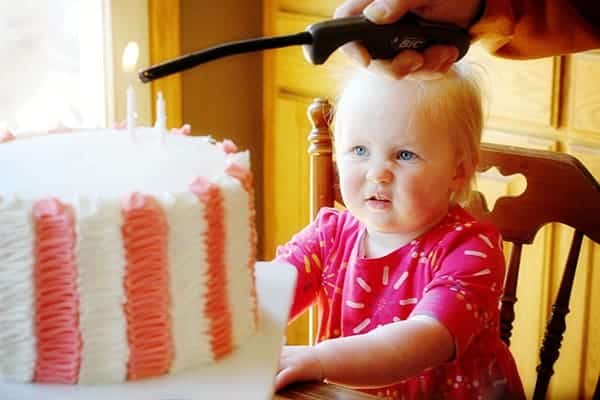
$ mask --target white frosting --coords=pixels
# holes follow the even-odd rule
[[[201,138],[165,133],[153,128],[137,128],[131,133],[127,130],[95,130],[39,136],[11,141],[0,145],[0,194],[15,194],[25,198],[55,197],[62,200],[71,199],[75,195],[95,196],[112,198],[135,191],[156,195],[166,192],[185,192],[192,181],[199,176],[211,177],[220,175],[225,167],[226,155],[212,144],[208,137]]]
[[[212,353],[209,341],[210,321],[204,315],[207,275],[208,266],[205,262],[206,258],[205,241],[207,226],[204,216],[204,205],[191,193],[183,193],[175,197],[169,194],[164,194],[158,198],[165,212],[169,227],[168,240],[169,279],[171,298],[171,321],[174,349],[174,357],[170,372],[174,373],[212,360]]]
[[[17,199],[4,199],[0,198],[0,380],[20,382],[30,382],[33,377],[36,355],[36,344],[33,321],[35,296],[33,278],[34,259],[33,254],[33,241],[34,235],[30,213],[32,205]]]
[[[36,346],[34,331],[34,234],[32,226],[32,203],[40,199],[55,198],[72,206],[76,214],[77,243],[76,248],[80,316],[79,325],[83,344],[79,383],[117,383],[126,380],[129,353],[126,320],[124,312],[125,295],[123,283],[126,263],[123,244],[121,199],[133,192],[155,196],[164,209],[168,224],[168,261],[174,358],[171,373],[214,360],[210,340],[210,320],[204,315],[208,265],[204,244],[207,229],[202,203],[189,190],[189,185],[201,175],[217,183],[223,189],[226,231],[225,254],[228,295],[231,303],[233,344],[238,345],[254,331],[250,295],[253,281],[247,264],[251,252],[248,195],[237,180],[223,173],[228,161],[249,168],[249,152],[227,155],[207,138],[168,134],[154,128],[137,128],[131,133],[126,130],[95,130],[21,138],[0,145],[0,319],[0,380],[31,382],[35,368]],[[19,196],[20,201],[6,201],[13,196]]]
[[[79,305],[80,314],[79,325],[83,343],[79,379],[79,383],[85,384],[98,383],[115,383],[125,381],[127,373],[127,363],[129,355],[126,327],[126,319],[123,307],[125,296],[123,281],[125,272],[125,258],[121,232],[122,218],[120,204],[116,201],[104,201],[98,205],[86,200],[81,200],[77,206],[77,227],[76,262],[78,275]]]
[[[249,223],[250,219],[248,205],[248,195],[241,186],[240,182],[235,178],[227,176],[217,180],[223,191],[226,233],[225,246],[225,263],[227,271],[228,294],[233,320],[232,334],[234,346],[239,346],[253,329],[253,318],[251,303],[249,299],[252,286],[252,276],[248,264],[250,253],[250,228]]]

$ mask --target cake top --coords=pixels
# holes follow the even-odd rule
[[[73,131],[67,134],[53,134],[37,135],[15,140],[7,140],[0,144],[0,196],[34,199],[46,197],[68,200],[81,196],[96,198],[119,198],[134,191],[156,196],[168,192],[174,193],[188,191],[189,185],[200,176],[210,179],[217,179],[222,176],[227,165],[232,162],[249,169],[249,152],[235,153],[235,148],[216,142],[209,137],[192,136],[171,133],[157,128],[138,127],[132,130],[124,129],[98,129]]]

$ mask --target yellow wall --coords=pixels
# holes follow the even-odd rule
[[[194,132],[210,135],[219,140],[226,138],[232,139],[241,149],[250,149],[252,167],[255,178],[255,188],[257,195],[257,205],[261,205],[262,181],[262,98],[261,53],[252,53],[217,60],[184,72],[182,78],[183,121],[191,124]],[[209,1],[181,0],[181,52],[186,53],[196,51],[222,42],[245,39],[260,36],[262,31],[261,18],[261,0],[229,0]],[[262,212],[258,206],[259,238],[261,229]]]

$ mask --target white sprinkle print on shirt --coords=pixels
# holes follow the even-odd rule
[[[401,274],[401,275],[398,279],[393,286],[393,289],[398,290],[399,288],[404,282],[407,278],[408,276],[408,272],[406,271]]]
[[[371,320],[368,318],[362,321],[362,322],[352,329],[353,333],[358,334],[356,333],[360,333],[363,330],[370,324]]]
[[[389,266],[385,266],[383,269],[382,284],[382,285],[387,286],[389,281]]]
[[[478,236],[481,240],[485,242],[488,247],[492,248],[494,247],[490,239],[485,235],[480,233]]]
[[[470,275],[471,276],[478,276],[489,275],[491,272],[492,271],[488,268],[481,270],[475,273]]]
[[[487,254],[484,253],[479,251],[473,250],[466,250],[465,249],[464,254],[470,256],[474,256],[482,258],[487,258]]]
[[[406,298],[408,299],[403,299],[399,300],[399,304],[405,306],[403,305],[416,304],[418,300],[417,298],[416,298]]]
[[[350,300],[346,300],[346,305],[351,308],[357,309],[361,309],[364,308],[364,303],[360,303],[354,302]]]
[[[372,290],[370,286],[360,277],[356,277],[358,278],[356,280],[359,286],[368,293],[370,293]]]

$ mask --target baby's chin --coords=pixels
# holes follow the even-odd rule
[[[371,234],[379,235],[392,236],[396,235],[399,236],[410,236],[412,233],[405,231],[407,230],[402,228],[394,225],[384,225],[380,224],[366,223],[367,232]]]
[[[360,221],[366,226],[366,230],[369,235],[381,237],[383,239],[396,237],[403,242],[407,243],[422,236],[426,232],[430,230],[430,227],[417,227],[411,224],[389,223],[379,223],[372,221]]]

